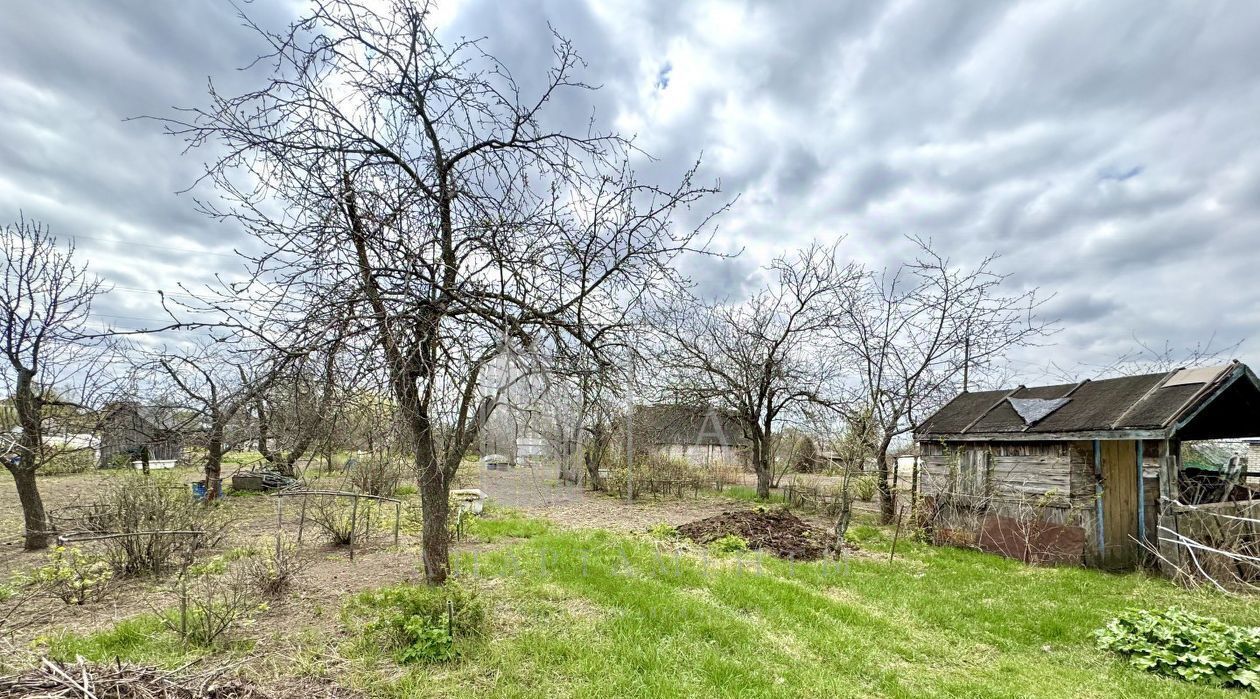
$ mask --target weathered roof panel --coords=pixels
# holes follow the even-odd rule
[[[916,432],[923,435],[1001,434],[1015,432],[1038,434],[1165,429],[1191,404],[1207,400],[1214,384],[1241,365],[1235,363],[1223,366],[1120,377],[1087,382],[962,394],[925,421]],[[1068,398],[1064,404],[1026,401],[1052,401]]]

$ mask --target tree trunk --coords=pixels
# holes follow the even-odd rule
[[[272,452],[270,448],[270,431],[269,418],[265,400],[261,391],[255,399],[254,408],[257,420],[257,448],[261,456],[270,464],[278,466],[283,474],[285,469],[277,463],[280,459],[280,455]],[[242,368],[242,381],[246,377]]]
[[[47,548],[52,526],[48,521],[42,499],[37,488],[35,471],[19,465],[8,467],[14,478],[19,501],[22,507],[25,531],[24,549],[30,551]]]
[[[216,500],[221,493],[222,485],[222,478],[223,436],[221,430],[215,429],[207,440],[207,450],[206,463],[204,469],[206,493],[207,502]]]
[[[449,572],[449,534],[447,526],[449,505],[449,488],[439,473],[433,473],[428,477],[423,476],[418,480],[422,504],[423,526],[422,556],[426,581],[429,585],[440,585],[445,583]]]
[[[889,524],[893,522],[894,514],[894,507],[893,494],[890,483],[890,477],[891,473],[888,462],[889,441],[885,440],[881,442],[877,451],[877,482],[880,499],[881,524]]]
[[[753,448],[754,468],[757,479],[757,498],[763,500],[768,500],[770,496],[771,475],[770,452],[765,439],[760,436],[755,436],[753,440]]]
[[[47,532],[51,530],[36,482],[36,470],[40,464],[40,456],[43,448],[41,402],[34,389],[35,372],[23,367],[18,367],[13,403],[21,432],[18,441],[18,462],[8,467],[14,478],[22,508],[25,528],[24,543],[25,550],[37,550],[47,548],[48,544]]]

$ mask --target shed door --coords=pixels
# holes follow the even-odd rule
[[[1105,441],[1101,442],[1101,461],[1104,490],[1103,501],[1104,542],[1103,563],[1109,567],[1132,567],[1140,558],[1137,524],[1138,500],[1136,445],[1135,441]]]

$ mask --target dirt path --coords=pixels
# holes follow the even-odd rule
[[[541,467],[522,467],[507,471],[479,471],[475,485],[486,492],[492,504],[513,508],[549,519],[563,526],[575,528],[601,528],[621,532],[640,531],[661,522],[677,525],[729,511],[752,509],[756,504],[710,494],[683,498],[647,496],[632,503],[576,486],[561,483],[552,469]]]

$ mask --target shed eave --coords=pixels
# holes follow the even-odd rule
[[[1050,441],[1109,440],[1134,440],[1143,439],[1160,440],[1169,438],[1169,431],[1162,429],[1128,429],[1124,430],[1103,430],[1060,432],[1001,432],[979,433],[930,433],[914,434],[915,442],[1027,442]]]

